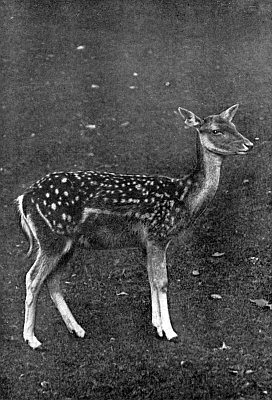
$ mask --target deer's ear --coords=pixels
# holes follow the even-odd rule
[[[225,119],[230,122],[231,122],[236,113],[237,109],[238,111],[239,104],[236,104],[234,105],[221,113],[220,112],[220,116],[224,119]]]
[[[178,109],[179,113],[184,120],[186,126],[187,125],[189,127],[197,127],[201,125],[203,121],[192,112],[186,109],[179,107]]]

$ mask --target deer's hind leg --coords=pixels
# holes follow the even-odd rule
[[[67,328],[70,333],[75,333],[79,337],[83,338],[85,335],[85,331],[77,322],[69,308],[62,294],[60,287],[61,269],[59,268],[51,272],[46,281],[50,296],[59,312]]]
[[[72,244],[72,240],[61,238],[55,238],[51,248],[48,246],[49,242],[47,239],[47,245],[43,248],[38,240],[37,241],[39,246],[37,256],[35,261],[31,268],[26,275],[26,289],[25,312],[25,318],[23,334],[24,340],[34,349],[41,348],[41,342],[36,337],[34,332],[37,300],[41,288],[44,282],[57,266],[60,260],[70,249]]]

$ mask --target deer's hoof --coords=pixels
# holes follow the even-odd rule
[[[85,330],[79,326],[77,329],[74,329],[70,332],[75,336],[80,338],[84,338],[86,334]]]
[[[174,337],[169,340],[170,343],[175,343],[175,344],[180,342],[180,338],[177,336]]]

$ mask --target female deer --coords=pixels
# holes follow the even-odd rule
[[[167,301],[167,287],[166,250],[172,238],[187,227],[205,208],[214,196],[218,186],[222,162],[225,156],[234,154],[245,155],[253,144],[238,132],[232,120],[239,106],[235,105],[218,115],[209,116],[203,120],[188,110],[179,107],[179,112],[188,127],[196,128],[199,140],[197,166],[192,173],[179,179],[159,176],[128,175],[87,171],[51,173],[35,183],[22,195],[17,198],[22,228],[28,237],[30,246],[28,254],[32,252],[34,239],[38,247],[36,260],[26,276],[26,289],[24,338],[33,349],[41,348],[41,344],[34,334],[36,303],[41,286],[46,281],[52,299],[59,311],[69,331],[74,333],[79,337],[84,337],[85,331],[76,321],[66,303],[60,290],[60,272],[57,266],[76,244],[84,244],[94,249],[103,249],[140,246],[147,250],[147,268],[151,291],[152,313],[152,323],[155,327],[159,336],[165,335],[169,341],[178,336],[173,329],[170,320]]]

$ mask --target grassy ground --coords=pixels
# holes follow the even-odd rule
[[[0,264],[0,399],[245,399],[272,399],[272,316],[269,308],[260,308],[249,299],[272,299],[271,260],[271,111],[271,22],[272,10],[269,0],[254,1],[248,0],[202,2],[132,1],[118,2],[104,1],[46,2],[14,1],[0,5],[2,17],[1,48],[3,87],[1,99],[2,133],[0,158],[2,227],[0,234],[1,257]],[[32,261],[24,259],[26,244],[18,226],[12,200],[29,184],[50,171],[61,170],[91,169],[179,176],[192,168],[194,157],[194,132],[185,130],[174,112],[180,105],[202,116],[218,112],[238,102],[241,108],[234,119],[239,130],[256,144],[250,156],[227,159],[223,168],[221,184],[213,203],[192,229],[170,246],[168,257],[170,310],[174,327],[181,337],[177,344],[156,339],[151,324],[151,305],[144,257],[136,250],[91,253],[86,251],[75,254],[63,276],[63,287],[67,300],[78,320],[89,333],[83,341],[70,336],[45,291],[41,293],[38,305],[37,334],[49,350],[43,353],[32,351],[22,340],[24,304],[24,277]],[[212,257],[215,252],[225,253],[220,257]]]

